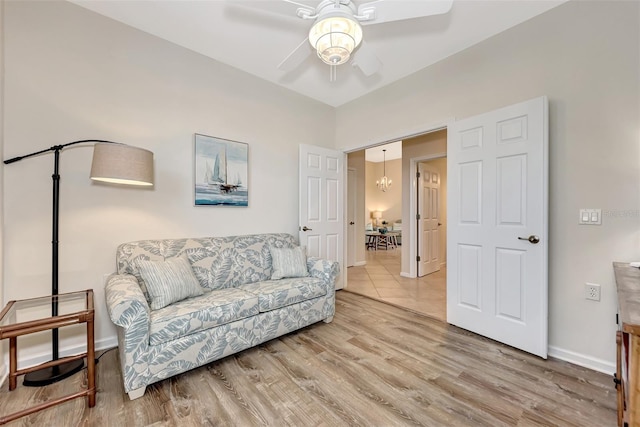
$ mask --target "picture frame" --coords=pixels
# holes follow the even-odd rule
[[[224,206],[247,207],[249,190],[248,177],[248,145],[249,144],[195,133],[194,138],[194,206]]]

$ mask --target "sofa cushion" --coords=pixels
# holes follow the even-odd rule
[[[203,288],[214,289],[222,289],[253,282],[268,280],[272,273],[272,260],[269,247],[290,248],[295,246],[295,238],[288,234],[259,234],[257,235],[179,239],[145,240],[120,244],[117,250],[117,270],[119,274],[131,274],[137,278],[146,298],[151,301],[138,267],[138,260],[164,260],[184,254],[189,259],[194,274]]]
[[[302,278],[291,278],[247,284],[241,286],[238,288],[247,291],[258,296],[259,306],[260,312],[266,312],[300,302],[321,296],[326,295],[327,291],[326,286],[321,279],[310,277]]]
[[[151,345],[156,345],[214,327],[259,314],[258,297],[251,293],[239,289],[231,288],[208,292],[201,296],[181,301],[159,310],[152,311],[150,315],[150,336],[149,340]]]
[[[306,248],[298,246],[293,248],[270,248],[273,270],[271,277],[272,280],[276,280],[284,278],[303,277],[309,276],[307,265]]]
[[[140,273],[145,282],[150,299],[150,306],[152,310],[160,309],[174,303],[190,297],[202,295],[203,291],[198,281],[194,275],[188,260],[185,256],[181,256],[161,261],[138,260]]]

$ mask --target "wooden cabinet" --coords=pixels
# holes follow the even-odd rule
[[[616,337],[617,349],[616,385],[618,392],[618,426],[640,427],[640,268],[630,267],[628,263],[622,263],[614,262],[614,268],[618,299],[618,320],[619,330]]]

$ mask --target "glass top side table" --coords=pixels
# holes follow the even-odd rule
[[[5,416],[0,417],[0,424],[4,424],[13,420],[67,401],[75,398],[87,396],[89,408],[95,406],[96,389],[95,382],[94,316],[93,293],[92,289],[83,291],[21,300],[9,301],[0,314],[0,339],[10,339],[10,357],[9,390],[14,390],[17,385],[17,377],[32,372],[47,368],[56,369],[57,366],[68,362],[87,358],[87,388],[76,393],[45,402],[27,409]],[[41,331],[50,330],[82,323],[87,323],[87,352],[54,360],[32,367],[21,369],[17,369],[17,337]],[[52,306],[56,306],[57,314],[53,315]]]

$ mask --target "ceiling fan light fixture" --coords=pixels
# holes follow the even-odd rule
[[[309,34],[309,41],[311,45],[317,52],[319,58],[328,65],[339,65],[348,61],[353,51],[362,41],[362,29],[358,21],[347,13],[342,11],[333,11],[320,16],[312,27]]]

